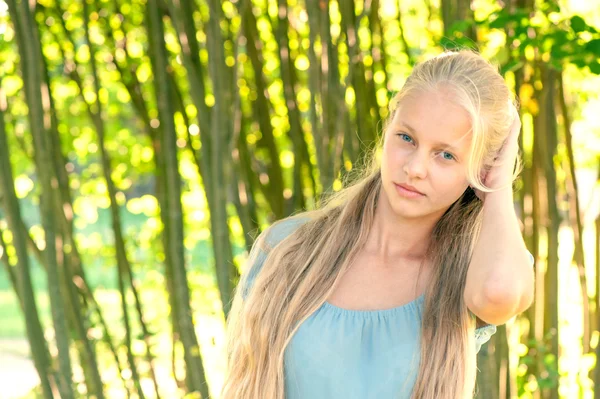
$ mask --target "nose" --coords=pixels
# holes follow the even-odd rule
[[[407,175],[409,179],[413,179],[417,178],[419,179],[423,179],[427,176],[428,166],[428,159],[426,155],[422,154],[418,151],[414,151],[409,157],[406,162],[403,169]]]

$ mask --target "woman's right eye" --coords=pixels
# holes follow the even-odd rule
[[[411,137],[404,133],[397,133],[398,136],[404,141],[409,142],[407,143],[412,143],[413,141]]]

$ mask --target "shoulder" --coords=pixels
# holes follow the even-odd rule
[[[247,262],[247,270],[243,274],[238,286],[239,291],[244,299],[248,297],[250,290],[263,267],[268,255],[269,251],[291,234],[303,224],[310,220],[310,217],[300,216],[293,216],[288,218],[282,219],[272,224],[257,237],[249,255]]]
[[[308,222],[311,218],[308,216],[301,214],[300,215],[292,216],[278,221],[274,223],[269,227],[268,227],[264,233],[264,243],[267,250],[274,248],[278,244],[304,224]]]

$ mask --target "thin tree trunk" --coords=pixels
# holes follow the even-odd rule
[[[73,209],[70,192],[69,180],[65,170],[65,161],[62,150],[53,98],[50,94],[50,79],[47,66],[47,62],[43,54],[41,43],[38,43],[38,53],[40,61],[39,73],[43,80],[42,89],[42,96],[48,100],[46,110],[49,123],[47,134],[49,147],[44,150],[54,155],[51,158],[56,178],[56,189],[53,193],[56,206],[56,214],[58,218],[57,241],[62,244],[57,250],[57,259],[59,267],[63,272],[62,290],[65,294],[65,308],[67,312],[69,325],[75,336],[74,341],[87,386],[87,392],[99,398],[104,398],[103,387],[94,346],[88,338],[89,320],[84,318],[88,304],[85,292],[82,288],[89,289],[73,232]],[[42,7],[36,9],[39,15],[47,16],[42,13]],[[37,27],[41,33],[43,25]]]
[[[453,33],[451,29],[454,23],[471,19],[473,19],[473,11],[471,8],[471,0],[442,0],[441,3],[442,13],[442,17],[444,25],[444,36],[449,38],[453,36]],[[464,34],[475,43],[477,39],[477,37],[474,23],[473,23]]]
[[[372,0],[371,11],[369,17],[370,25],[372,32],[372,43],[371,50],[373,61],[373,73],[377,73],[375,67],[378,63],[384,75],[384,79],[382,84],[383,88],[388,89],[387,58],[385,50],[385,41],[384,30],[379,13],[380,4],[380,0]],[[376,98],[375,104],[379,109],[379,105]]]
[[[254,227],[252,231],[260,231],[257,207],[255,197],[256,187],[260,184],[252,170],[251,163],[251,156],[247,145],[246,138],[245,129],[241,128],[236,145],[237,151],[233,157],[235,172],[239,177],[240,191],[240,201],[247,204],[249,216]],[[253,238],[245,237],[247,244],[247,250],[249,251],[254,242]],[[244,116],[242,112],[242,116],[241,124],[244,125]]]
[[[3,236],[4,232],[0,226],[0,262],[4,263],[5,270],[9,278],[14,291],[20,306],[22,312],[25,312],[25,309],[20,287],[20,283],[18,279],[17,275],[14,269],[17,269],[17,267],[13,267],[10,262],[7,252],[8,248]],[[0,197],[0,208],[7,208],[6,206],[1,204],[4,199],[3,197]]]
[[[598,215],[595,221],[595,262],[596,268],[595,267],[596,309],[600,308],[600,215]],[[600,367],[596,366],[591,373],[594,384],[594,398],[600,398]],[[596,325],[600,327],[600,310],[597,310],[595,315],[596,317]],[[595,351],[595,358],[600,359],[600,345],[596,345]],[[599,161],[598,170],[599,172],[597,181],[600,182],[600,163]]]
[[[127,256],[122,230],[118,204],[116,197],[116,188],[111,176],[111,160],[106,150],[105,139],[105,130],[102,107],[100,100],[100,88],[95,57],[95,49],[90,39],[89,30],[89,9],[87,0],[83,0],[83,15],[85,38],[90,54],[91,75],[93,79],[93,85],[96,96],[95,109],[86,101],[88,111],[96,129],[98,140],[103,173],[108,192],[113,230],[115,237],[115,245],[117,260],[117,277],[122,306],[123,320],[125,328],[125,346],[132,379],[140,399],[145,398],[132,349],[132,335],[127,304],[127,293],[124,279],[131,275],[131,266]],[[149,365],[157,394],[158,390],[151,361]],[[148,355],[151,349],[147,348]],[[132,280],[129,285],[133,287]]]
[[[344,131],[337,122],[336,116],[340,115],[345,119],[348,113],[344,98],[344,93],[339,82],[339,74],[336,50],[331,38],[329,10],[327,3],[319,0],[308,0],[306,9],[308,17],[310,41],[315,44],[320,37],[321,51],[318,58],[313,45],[309,46],[309,85],[311,93],[311,103],[310,107],[313,142],[315,146],[320,179],[320,190],[315,194],[317,204],[323,195],[330,191],[340,168],[342,157],[342,146],[339,137],[344,138]],[[320,105],[321,113],[317,115],[317,105]]]
[[[256,115],[262,137],[257,143],[257,147],[266,147],[269,155],[269,162],[267,163],[268,183],[258,185],[262,190],[263,194],[268,201],[276,219],[284,218],[283,174],[279,157],[279,150],[274,135],[270,112],[270,103],[267,97],[267,88],[266,79],[263,72],[264,64],[260,52],[263,48],[263,44],[260,40],[256,24],[256,18],[252,12],[251,0],[244,0],[239,3],[238,9],[242,19],[242,27],[246,40],[246,49],[254,74],[256,100],[250,102]]]
[[[40,202],[41,206],[42,225],[44,229],[46,246],[44,253],[48,268],[48,290],[59,357],[59,366],[58,385],[63,399],[73,398],[74,394],[71,380],[72,376],[70,353],[70,343],[67,320],[65,313],[65,302],[60,289],[63,278],[57,262],[57,248],[60,244],[57,240],[55,211],[57,208],[54,202],[55,196],[53,187],[56,177],[52,172],[54,168],[49,154],[46,150],[49,146],[47,135],[48,123],[47,117],[42,100],[42,83],[39,72],[39,42],[35,30],[35,23],[28,2],[22,1],[18,4],[13,0],[9,0],[8,4],[15,29],[21,60],[26,99],[29,109],[28,116],[33,139],[35,164],[37,173],[42,186]]]
[[[231,154],[231,162],[229,166],[229,172],[232,182],[229,186],[229,192],[228,201],[232,202],[236,209],[244,235],[245,247],[247,251],[250,251],[253,244],[252,233],[258,229],[258,219],[253,219],[255,211],[253,203],[249,203],[248,198],[248,194],[245,189],[247,182],[242,179],[243,174],[240,170],[239,150],[238,148],[240,135],[244,127],[243,123],[243,119],[242,101],[240,93],[236,90],[234,93],[232,126],[232,134],[229,140],[228,154]],[[243,27],[238,34],[234,51],[234,60],[239,58],[239,48],[242,40],[246,41],[246,38],[242,35]],[[231,81],[238,82],[243,72],[239,66],[233,69],[235,73]],[[241,8],[241,12],[245,12],[245,8],[250,4],[243,4]],[[239,282],[239,272],[235,279]]]
[[[379,54],[374,42],[375,32],[377,25],[379,6],[379,0],[366,0],[363,5],[363,12],[361,13],[361,17],[356,19],[355,29],[358,33],[362,18],[367,17],[370,32],[369,49],[368,51],[371,56],[371,62],[370,66],[365,63],[363,58],[364,73],[366,96],[364,100],[367,104],[369,114],[376,124],[381,119],[380,110],[377,100],[376,91],[376,86],[374,78],[376,68],[375,53]],[[377,130],[373,128],[374,137],[377,137]],[[360,46],[358,46],[359,53],[361,51]]]
[[[20,228],[22,222],[20,206],[15,190],[12,169],[10,162],[8,142],[4,121],[4,114],[6,103],[6,99],[0,88],[0,189],[3,194],[0,201],[5,211],[9,228],[13,235],[12,243],[16,251],[17,263],[14,268],[17,272],[16,274],[8,262],[6,251],[6,246],[0,230],[0,243],[5,263],[21,305],[25,319],[26,331],[30,345],[30,351],[40,379],[43,394],[46,399],[54,398],[53,392],[57,390],[54,372],[51,365],[51,359],[47,346],[40,320],[31,279],[29,258],[27,251],[26,238]]]
[[[411,67],[415,65],[416,61],[413,55],[413,53],[406,38],[402,12],[402,1],[399,1],[398,6],[398,21],[400,32],[400,39],[403,45],[403,48],[406,55],[408,63]],[[442,0],[442,8],[446,6],[447,1]],[[444,23],[444,28],[446,25]]]
[[[234,203],[238,212],[244,233],[244,237],[246,249],[249,253],[254,243],[254,240],[251,234],[259,229],[258,219],[255,200],[249,181],[245,179],[242,166],[242,160],[240,156],[240,146],[243,129],[243,112],[240,106],[236,111],[236,122],[239,118],[239,133],[233,136],[236,138],[233,144],[237,148],[233,151],[232,158],[233,163],[232,174],[232,178],[234,187],[233,198]]]
[[[181,178],[178,171],[176,135],[168,76],[166,72],[168,67],[164,38],[164,29],[161,14],[157,0],[150,0],[147,7],[148,17],[148,33],[152,50],[151,62],[155,80],[155,92],[162,132],[160,143],[164,159],[165,185],[167,189],[165,197],[167,207],[161,209],[161,217],[168,225],[166,256],[171,258],[173,269],[173,287],[175,291],[168,294],[175,296],[175,302],[178,309],[178,318],[179,330],[184,348],[184,354],[186,365],[186,375],[189,391],[200,393],[202,398],[208,398],[209,392],[193,322],[183,250],[183,225],[181,197]]]
[[[225,166],[225,161],[230,160],[231,154],[226,153],[229,146],[224,138],[231,139],[231,134],[229,130],[231,97],[224,86],[223,74],[227,71],[223,49],[223,41],[220,28],[220,22],[222,18],[221,2],[209,0],[209,19],[207,29],[208,42],[207,47],[211,56],[209,60],[209,70],[213,86],[215,101],[213,108],[211,134],[213,147],[211,149],[211,166],[212,180],[216,182],[226,182],[228,178]],[[237,271],[234,266],[228,227],[228,219],[226,209],[227,194],[225,184],[214,185],[211,195],[215,206],[211,212],[212,237],[216,264],[217,279],[225,316],[227,318],[231,306],[233,283],[237,277]]]
[[[285,104],[286,104],[289,124],[289,135],[294,152],[293,187],[292,196],[285,211],[285,215],[289,215],[296,209],[304,209],[306,205],[304,194],[304,181],[303,166],[306,165],[309,172],[309,179],[313,180],[309,158],[306,143],[303,136],[303,132],[296,94],[296,79],[294,66],[294,62],[289,44],[288,30],[289,26],[288,19],[288,6],[286,0],[278,0],[278,18],[276,30],[274,32],[278,47],[278,53],[279,57]]]
[[[160,209],[167,209],[165,194],[164,162],[159,138],[162,134],[160,126],[156,127],[152,126],[148,108],[143,97],[141,84],[136,76],[129,50],[127,46],[126,35],[121,41],[116,40],[107,20],[104,26],[106,36],[111,39],[114,44],[113,60],[118,72],[125,87],[132,100],[136,113],[142,122],[146,134],[150,140],[154,154],[153,158],[155,163],[155,193]],[[175,349],[178,342],[180,342],[178,306],[175,302],[175,295],[168,295],[171,310],[172,356],[171,362],[172,374],[178,387],[183,387],[177,376],[176,369]],[[172,260],[167,255],[164,261],[167,289],[167,293],[174,293]],[[163,219],[163,232],[161,240],[166,254],[168,246],[167,239],[169,232],[168,220]],[[125,55],[126,65],[121,65],[116,55],[117,49]],[[124,15],[118,0],[114,0],[115,9],[118,14]],[[139,299],[136,299],[136,309],[140,309]],[[138,319],[142,321],[142,314],[138,311]]]
[[[332,189],[332,185],[341,170],[343,172],[343,152],[346,148],[348,158],[353,162],[357,161],[354,149],[355,140],[345,141],[346,133],[350,127],[350,114],[345,101],[345,90],[341,85],[337,50],[338,46],[333,42],[331,32],[331,21],[328,4],[324,1],[319,1],[319,29],[322,45],[321,67],[324,75],[322,80],[321,93],[323,112],[323,120],[324,132],[327,136],[326,158],[330,159],[329,168],[321,172],[326,178],[323,183],[323,194]]]
[[[361,154],[367,154],[363,152],[373,145],[375,137],[374,124],[369,110],[370,106],[367,100],[367,92],[364,68],[362,57],[360,50],[358,33],[356,29],[355,17],[355,4],[354,0],[348,0],[340,3],[340,9],[342,30],[345,36],[349,61],[349,73],[354,91],[358,135],[365,147],[360,149]],[[362,159],[365,155],[359,155],[359,159]]]
[[[222,115],[210,117],[212,125],[201,130],[202,151],[197,151],[190,145],[200,175],[205,183],[205,192],[211,215],[219,215],[226,212],[224,208],[228,197],[225,192],[225,202],[216,202],[214,196],[215,190],[223,190],[221,184],[206,184],[206,182],[223,181],[223,179],[213,181],[214,175],[209,172],[221,173],[226,176],[234,171],[226,172],[228,163],[223,160],[230,158],[233,151],[234,144],[232,139],[226,140],[220,137],[211,138],[209,129],[215,123],[222,123],[223,131],[230,131],[226,123],[229,118],[219,119]],[[222,277],[219,288],[226,291],[221,293],[224,312],[227,316],[231,297],[232,282],[238,279],[238,273],[236,269],[232,270],[228,265],[233,265],[233,255],[230,241],[228,240],[229,232],[227,228],[223,230],[220,218],[211,217],[210,221],[213,234],[213,249],[217,270],[222,270]],[[195,33],[191,22],[186,22],[185,16],[193,11],[192,3],[186,0],[168,2],[171,15],[175,18],[175,25],[179,33],[180,44],[184,49],[183,54],[188,75],[202,75],[195,68],[193,58],[189,53],[198,47],[195,37]],[[226,186],[231,190],[241,223],[245,232],[252,228],[252,224],[249,220],[239,200],[239,192],[235,179],[224,179],[234,182]],[[276,150],[270,155],[274,156],[272,164],[276,166],[273,175],[269,174],[269,178],[273,177],[275,185],[282,183],[281,170],[279,166],[279,157],[275,146],[269,148]],[[280,186],[280,190],[265,192],[265,196],[272,199],[271,205],[284,204],[277,197],[276,191],[279,191],[279,198],[283,190]],[[260,119],[269,123],[263,125],[263,135],[273,138],[267,109],[267,117]],[[216,151],[211,150],[213,143],[220,148],[224,148],[225,159],[219,155],[215,157]],[[182,97],[176,89],[173,94],[177,96],[177,101],[180,105],[181,112],[185,114]],[[220,232],[227,235],[227,240],[214,239],[214,232]],[[243,19],[244,18],[246,6],[244,2],[238,6]],[[224,105],[232,103],[226,99],[222,104],[216,104],[214,110],[221,107],[226,110]],[[221,164],[222,172],[215,171],[211,166],[217,163]],[[212,52],[217,59],[223,56],[217,53],[219,45]],[[204,141],[206,137],[210,138],[211,146],[205,146]],[[201,77],[191,79],[192,86]],[[226,273],[230,275],[228,283],[224,281]],[[205,101],[201,97],[193,101]],[[254,42],[250,40],[249,47],[253,46]],[[215,95],[220,96],[219,92],[215,89]],[[201,112],[198,119],[204,119]],[[224,227],[229,226],[225,221]],[[209,113],[208,108],[204,112]],[[274,139],[270,142],[274,145]],[[209,30],[212,19],[209,23]],[[200,63],[199,58],[196,62]],[[220,136],[229,136],[225,134]],[[193,87],[192,91],[196,91]]]
[[[102,339],[108,347],[113,357],[127,393],[130,398],[130,389],[127,385],[115,346],[100,306],[94,297],[84,273],[76,243],[73,238],[73,210],[68,181],[64,166],[65,162],[61,152],[55,151],[59,155],[55,158],[57,173],[61,182],[61,200],[63,204],[62,209],[68,211],[59,213],[61,217],[63,230],[72,249],[70,254],[64,254],[65,264],[70,265],[66,268],[72,271],[74,280],[78,281],[76,288],[81,297],[90,304],[97,315],[103,332]],[[88,113],[93,116],[93,112],[83,96],[84,89],[82,79],[78,72],[78,67],[74,60],[67,56],[62,44],[64,40],[58,37],[54,31],[50,30],[59,46],[59,50],[65,63],[65,69],[79,88],[79,93],[87,107]],[[58,2],[56,17],[61,23],[66,38],[71,44],[75,50],[77,47],[62,17],[64,11]],[[98,369],[95,355],[90,343],[84,344],[89,354],[88,359],[92,362],[87,369],[92,371]],[[54,141],[53,148],[61,148],[56,127],[57,123],[53,122]],[[76,322],[84,312],[80,309],[75,311],[72,316],[75,325],[83,325],[83,321]],[[83,328],[79,328],[78,333],[79,337],[88,337]],[[100,378],[99,375],[95,376],[96,385],[100,385]],[[73,298],[74,307],[79,305]],[[68,284],[72,289],[74,284]],[[76,298],[74,292],[71,297]],[[30,246],[36,247],[32,242]]]
[[[487,344],[482,346],[477,356],[477,368],[481,371],[477,374],[476,381],[476,394],[474,397],[477,399],[499,399],[499,386],[497,358],[496,354],[500,343],[493,335]]]
[[[536,260],[539,259],[540,241],[541,231],[545,222],[545,211],[541,191],[542,188],[540,183],[543,178],[543,171],[539,164],[540,154],[536,149],[538,145],[534,133],[534,140],[532,158],[532,213],[533,217],[532,230],[532,241],[533,243],[532,254]],[[545,279],[545,270],[540,267],[536,267],[536,276],[535,299],[532,307],[534,308],[530,337],[537,342],[542,343],[544,337],[545,303],[546,290]],[[531,375],[537,376],[542,372],[544,365],[542,357],[538,356],[532,366]],[[538,399],[542,396],[539,390],[533,393],[534,399]],[[533,349],[532,353],[537,349]]]
[[[326,46],[322,41],[320,58],[317,55],[315,49],[319,32],[319,23],[318,0],[307,0],[306,5],[306,9],[309,27],[309,39],[311,44],[308,49],[309,67],[308,82],[311,95],[309,112],[311,125],[311,131],[313,138],[313,143],[315,150],[321,185],[319,193],[313,193],[317,199],[321,193],[330,183],[331,177],[326,175],[324,172],[330,169],[328,166],[329,157],[324,156],[328,153],[329,142],[329,138],[324,128],[324,99],[321,94],[320,87],[322,87],[324,75],[322,70],[321,61],[327,59],[327,53]],[[317,112],[317,104],[319,104],[322,111],[320,116]]]
[[[548,262],[545,276],[544,293],[545,304],[544,331],[552,333],[551,352],[555,357],[555,359],[559,359],[558,298],[558,236],[561,219],[558,209],[556,196],[557,192],[556,176],[554,160],[557,143],[557,131],[555,109],[555,85],[557,73],[543,64],[537,63],[543,87],[536,95],[539,106],[539,114],[534,118],[535,134],[537,139],[535,151],[540,153],[540,166],[543,170],[545,179],[545,189],[547,218],[544,223],[547,231],[547,238]],[[558,387],[544,389],[543,396],[548,399],[558,399]],[[551,367],[559,366],[556,362]]]
[[[566,183],[569,201],[570,224],[573,228],[574,238],[574,260],[579,272],[580,285],[582,298],[583,324],[583,354],[590,353],[590,341],[591,337],[590,318],[590,300],[587,289],[587,284],[586,271],[583,247],[583,224],[581,218],[581,212],[579,202],[579,196],[577,180],[575,172],[575,162],[572,142],[571,125],[571,120],[566,102],[565,91],[563,80],[563,72],[558,73],[558,98],[561,112],[563,119],[569,176]]]

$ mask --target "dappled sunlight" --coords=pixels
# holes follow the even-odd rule
[[[529,249],[538,248],[538,286],[558,284],[558,309],[539,291],[533,308],[507,322],[509,373],[489,365],[505,361],[499,334],[491,340],[493,361],[480,368],[480,380],[510,386],[512,398],[546,399],[557,392],[561,398],[593,398],[595,353],[600,341],[596,258],[600,224],[600,129],[597,118],[600,101],[600,6],[597,1],[575,0],[536,2],[518,8],[516,0],[486,0],[307,2],[175,1],[139,0],[108,2],[38,1],[0,0],[0,202],[0,394],[20,399],[56,396],[57,388],[49,373],[70,376],[75,397],[136,398],[141,385],[145,398],[156,398],[154,375],[162,398],[199,398],[206,384],[211,398],[218,399],[226,371],[225,315],[240,275],[247,272],[248,250],[253,239],[273,222],[314,207],[333,192],[342,191],[371,153],[381,161],[381,150],[373,147],[391,113],[390,103],[416,65],[447,49],[474,48],[494,64],[519,102],[524,170],[515,185],[514,199]],[[578,221],[573,208],[579,201],[586,276],[573,263]],[[590,340],[585,342],[583,305],[589,302]],[[481,396],[497,397],[496,387],[483,383]],[[51,364],[39,374],[33,363],[49,356]],[[202,356],[202,364],[184,356],[185,348]],[[543,319],[557,309],[558,325]],[[582,298],[581,279],[587,279],[587,298]],[[127,303],[128,331],[121,301]],[[551,340],[557,326],[559,347]],[[103,384],[93,382],[97,371]],[[557,282],[547,278],[557,271]],[[557,250],[558,265],[551,263]]]

